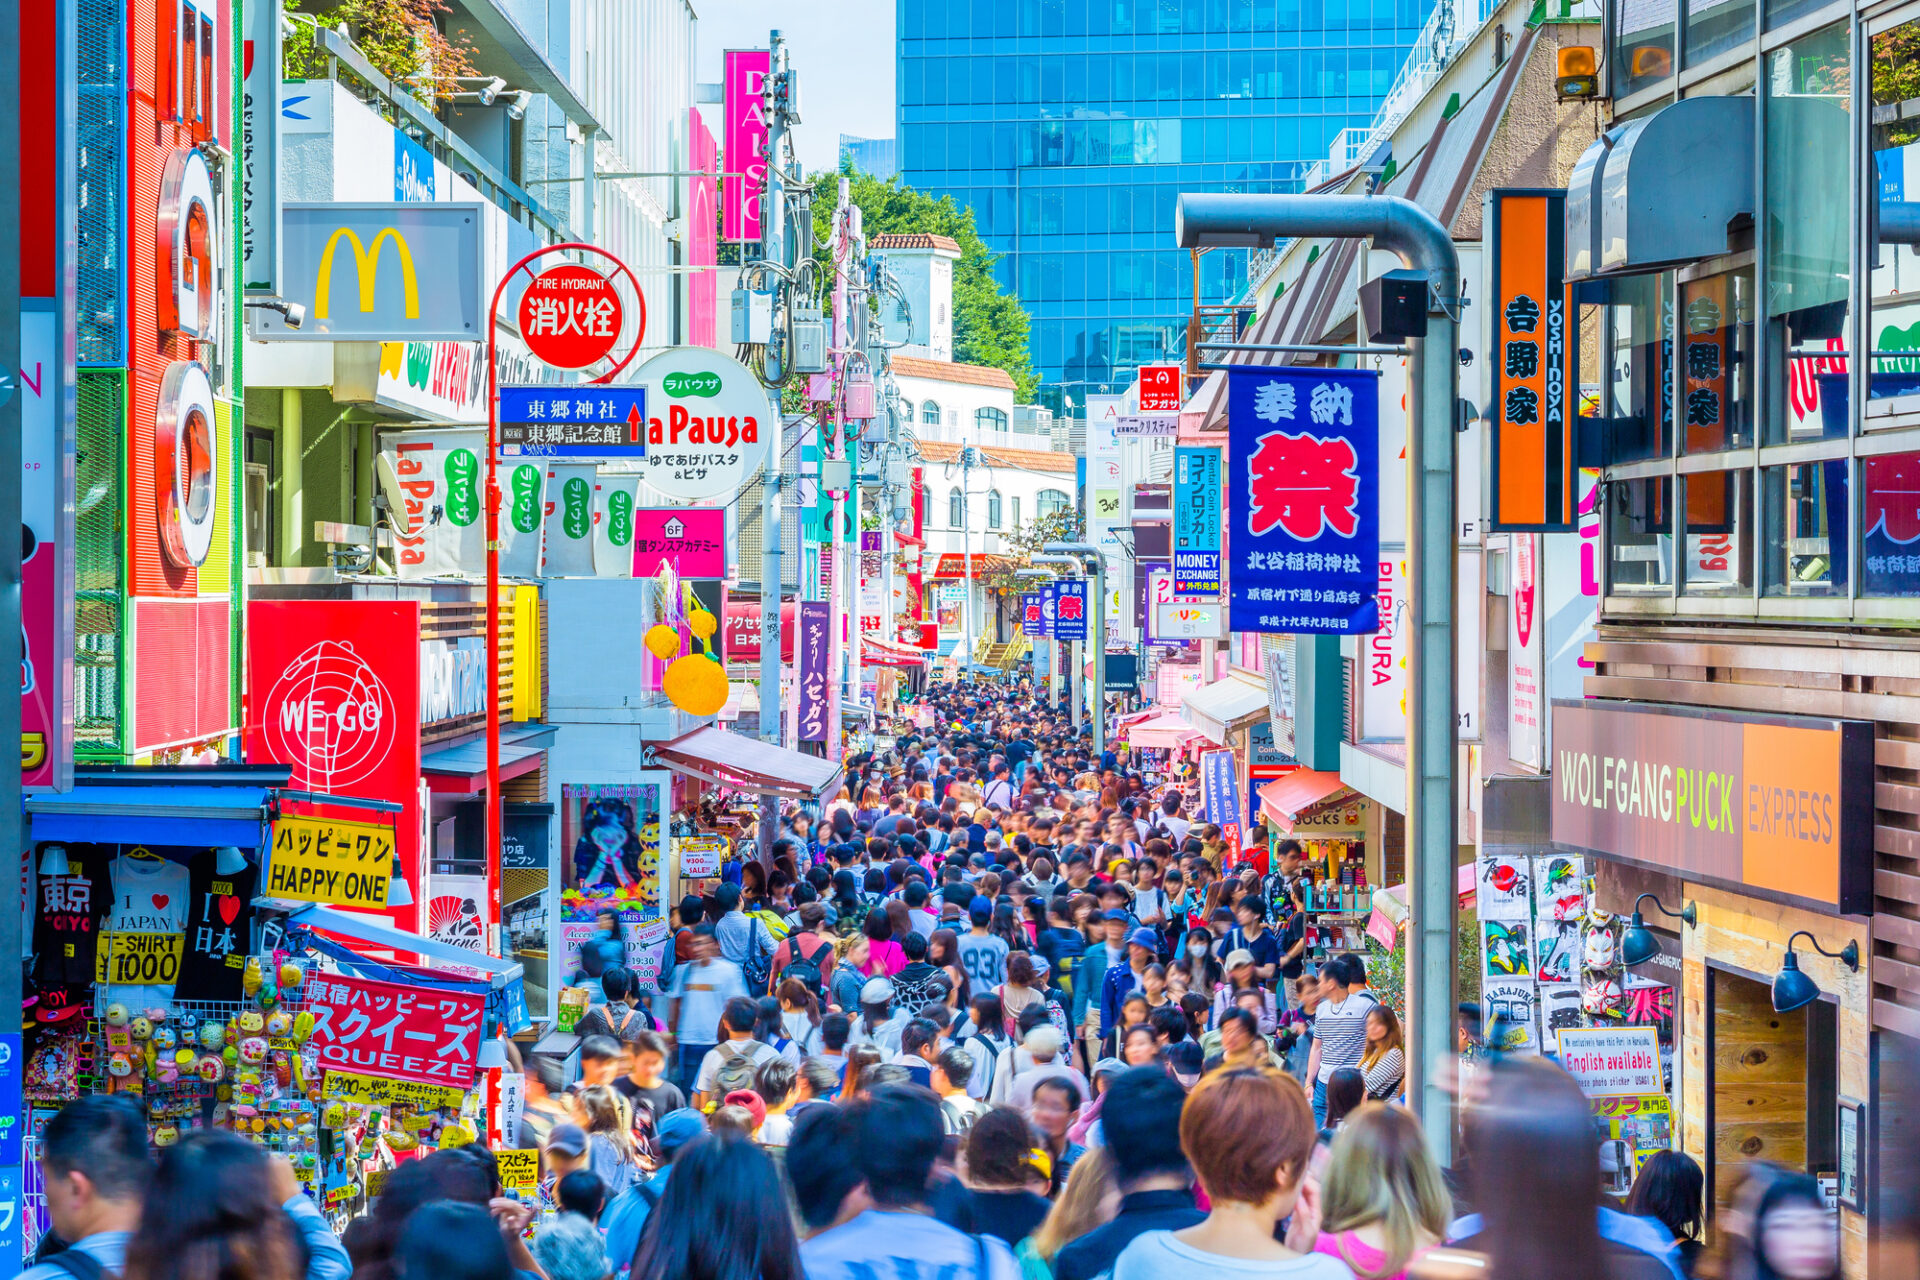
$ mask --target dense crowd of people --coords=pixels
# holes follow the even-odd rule
[[[1095,1280],[1218,1280],[1222,1278],[1684,1280],[1707,1262],[1718,1276],[1826,1280],[1838,1273],[1833,1218],[1810,1177],[1764,1164],[1748,1167],[1706,1259],[1700,1166],[1677,1152],[1649,1160],[1624,1204],[1604,1200],[1591,1109],[1572,1079],[1547,1060],[1483,1057],[1463,1080],[1463,1137],[1455,1164],[1440,1168],[1402,1094],[1407,1061],[1399,1022],[1351,953],[1307,966],[1299,850],[1283,843],[1263,873],[1114,750],[1099,756],[1028,685],[934,685],[883,748],[850,756],[839,796],[788,814],[769,861],[740,860],[732,877],[675,908],[674,964],[664,997],[641,1001],[617,945],[582,952],[594,1000],[580,1024],[579,1079],[564,1084],[552,1059],[528,1061],[525,1119],[504,1145],[541,1150],[542,1207],[506,1193],[485,1143],[438,1153],[397,1167],[369,1211],[337,1242],[279,1162],[230,1135],[192,1134],[149,1165],[139,1113],[113,1098],[83,1100],[47,1128],[44,1164],[57,1237],[73,1243],[35,1268],[31,1280],[127,1275],[137,1280],[506,1280],[510,1272],[554,1280]]]

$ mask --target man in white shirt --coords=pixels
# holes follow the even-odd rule
[[[1357,960],[1348,954],[1330,958],[1321,968],[1321,1002],[1314,1017],[1314,1039],[1309,1059],[1308,1074],[1313,1081],[1313,1103],[1317,1125],[1325,1123],[1327,1083],[1334,1071],[1344,1067],[1358,1067],[1366,1049],[1366,1025],[1369,1012],[1379,1002],[1361,986],[1353,985],[1353,974],[1348,962]],[[1364,985],[1364,971],[1359,980]]]
[[[668,1023],[680,1049],[676,1084],[689,1093],[704,1057],[720,1040],[719,1027],[723,1011],[731,999],[747,995],[740,966],[718,957],[718,945],[711,924],[696,925],[691,941],[693,959],[675,968],[668,992]]]
[[[950,1045],[933,1058],[932,1089],[941,1100],[943,1117],[948,1135],[966,1135],[981,1114],[990,1109],[987,1103],[969,1096],[968,1089],[975,1064],[972,1050],[963,1045]]]
[[[1009,766],[1002,760],[994,766],[991,780],[985,787],[982,798],[985,805],[1003,813],[1011,810],[1013,794]]]
[[[751,1038],[758,1011],[752,999],[742,996],[728,1000],[720,1027],[727,1038],[707,1052],[699,1066],[690,1103],[695,1109],[704,1111],[710,1102],[717,1102],[734,1089],[752,1088],[754,1074],[764,1062],[780,1056],[778,1049]]]
[[[1191,821],[1181,816],[1182,800],[1178,791],[1170,792],[1162,802],[1160,815],[1157,821],[1158,825],[1165,828],[1171,835],[1173,846],[1177,850],[1185,839],[1191,828]]]

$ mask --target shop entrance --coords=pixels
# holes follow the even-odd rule
[[[1837,1082],[1836,1005],[1825,999],[1786,1014],[1774,1012],[1769,984],[1709,965],[1707,972],[1710,1019],[1709,1069],[1707,1087],[1711,1139],[1708,1174],[1716,1220],[1749,1161],[1765,1161],[1815,1174],[1830,1172],[1835,1165],[1835,1115]]]

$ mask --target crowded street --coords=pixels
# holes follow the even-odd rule
[[[18,667],[19,775],[0,775],[23,899],[1,921],[0,1280],[1917,1280],[1920,1276],[1920,72],[1919,0],[0,0],[0,82],[18,97],[0,169],[0,526],[0,668]]]

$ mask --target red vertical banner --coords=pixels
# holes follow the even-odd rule
[[[767,130],[762,99],[763,84],[771,66],[769,50],[729,50],[724,52],[723,75],[725,120],[723,202],[724,238],[730,242],[755,241],[761,237],[760,200],[765,179]]]
[[[425,898],[418,833],[420,761],[419,605],[417,601],[258,600],[248,603],[248,714],[244,742],[250,762],[290,765],[293,789],[393,802],[404,806],[395,821],[395,852],[416,905],[388,910],[400,926],[421,933],[420,910]]]
[[[700,346],[717,347],[717,271],[698,269],[714,267],[717,262],[717,196],[715,176],[718,170],[718,145],[697,109],[689,108],[690,167],[696,174],[688,178],[688,266],[697,269],[688,276],[688,320],[687,343]]]

